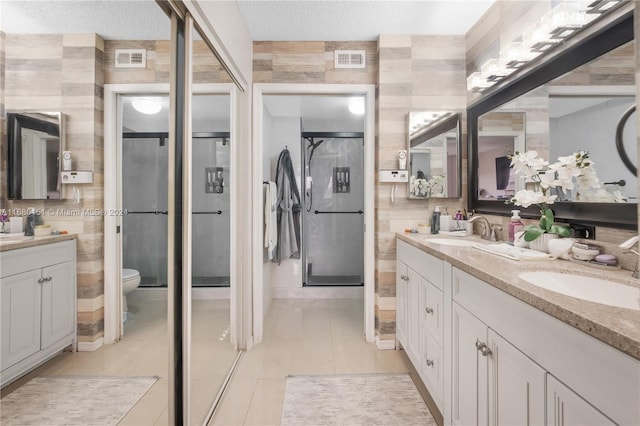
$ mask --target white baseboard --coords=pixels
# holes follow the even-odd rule
[[[396,344],[395,340],[381,340],[377,335],[376,338],[376,345],[379,350],[395,350],[396,348]]]
[[[100,338],[92,342],[78,342],[77,346],[77,350],[80,352],[91,352],[96,350],[103,345],[104,341],[103,337],[100,337]]]
[[[274,299],[326,299],[330,298],[347,299],[364,299],[364,287],[360,286],[356,287],[298,287],[294,288],[286,287],[272,287],[272,295]]]

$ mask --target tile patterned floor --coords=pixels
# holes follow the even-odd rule
[[[166,300],[151,300],[146,297],[139,297],[133,292],[129,302],[129,309],[135,316],[125,324],[125,338],[116,344],[105,345],[93,352],[65,352],[23,378],[2,390],[3,397],[38,375],[104,375],[127,376],[156,375],[161,377],[128,413],[119,424],[123,426],[132,425],[141,426],[168,425],[168,398],[167,317]],[[192,367],[193,376],[199,378],[193,381],[192,394],[192,406],[193,424],[201,425],[216,394],[236,356],[230,345],[228,336],[229,318],[229,302],[222,300],[193,300],[193,341],[194,355]]]
[[[363,338],[364,304],[361,299],[280,299],[273,301],[265,320],[264,341],[243,355],[236,372],[211,424],[216,425],[276,425],[280,423],[287,375],[363,373],[391,373],[408,372],[404,363],[397,351],[380,351],[372,344],[366,343]]]
[[[273,301],[266,318],[264,341],[244,355],[211,424],[218,425],[274,425],[280,423],[286,375],[362,373],[394,373],[407,371],[404,363],[397,351],[381,351],[363,340],[363,315],[364,304],[361,299],[279,299]],[[135,316],[126,326],[124,339],[115,345],[105,345],[95,352],[63,353],[25,378],[3,390],[4,395],[37,375],[71,375],[76,374],[99,375],[157,375],[161,377],[122,421],[119,425],[168,425],[168,395],[166,335],[166,300],[134,300],[130,304]],[[217,391],[216,383],[222,380],[234,356],[232,351],[214,349],[215,340],[224,342],[228,324],[228,304],[216,306],[194,300],[194,338],[209,336],[215,338],[201,343],[195,342],[194,368],[203,371],[200,380],[195,380],[192,395],[194,413],[193,424],[204,418],[207,406]],[[210,353],[216,361],[210,362]]]

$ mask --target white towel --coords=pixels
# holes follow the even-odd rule
[[[264,245],[268,250],[268,259],[270,260],[274,259],[277,242],[277,187],[275,182],[270,181],[265,187],[264,208],[265,231],[264,240]]]

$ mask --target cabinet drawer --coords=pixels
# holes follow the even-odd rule
[[[23,272],[43,268],[48,266],[73,260],[75,257],[75,241],[64,241],[55,243],[21,249],[7,251],[0,253],[0,270],[3,278]]]
[[[403,261],[410,268],[411,268],[438,288],[443,291],[444,273],[444,262],[440,259],[425,252],[403,241],[397,240],[397,257]]]
[[[443,321],[444,297],[443,292],[427,281],[423,280],[422,292],[421,317],[426,330],[433,336],[440,345],[442,345],[444,332]]]

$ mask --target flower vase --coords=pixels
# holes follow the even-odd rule
[[[555,239],[560,237],[556,234],[544,233],[537,238],[529,243],[530,245],[530,249],[546,253],[549,253],[549,249],[548,244],[550,240]]]

